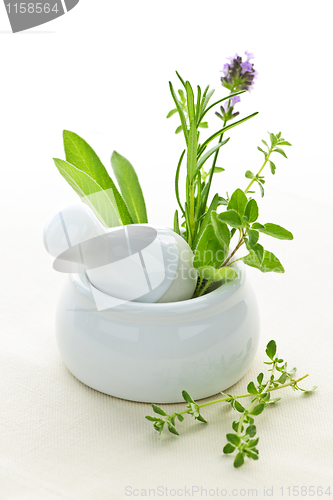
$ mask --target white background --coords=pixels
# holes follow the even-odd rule
[[[257,487],[305,485],[328,486],[331,472],[332,361],[332,291],[331,248],[333,164],[332,159],[332,10],[330,1],[173,1],[140,1],[80,0],[78,6],[57,20],[24,33],[11,34],[4,4],[0,4],[1,79],[0,142],[1,273],[0,302],[5,309],[1,320],[1,410],[0,499],[48,499],[96,500],[123,499],[125,485],[150,487],[197,484],[207,487]],[[147,405],[133,404],[92,391],[72,377],[61,361],[55,344],[54,319],[56,305],[64,277],[52,270],[52,262],[42,247],[42,229],[48,214],[62,203],[78,198],[54,167],[52,157],[63,158],[62,129],[75,131],[90,143],[111,173],[108,162],[114,149],[129,159],[137,170],[146,200],[150,222],[171,225],[176,204],[173,187],[176,163],[183,148],[183,137],[174,135],[178,118],[164,119],[173,104],[167,84],[170,79],[177,85],[175,69],[194,84],[213,86],[216,99],[226,94],[219,81],[226,56],[252,50],[259,76],[252,93],[242,98],[241,117],[258,110],[260,115],[230,132],[231,139],[217,162],[227,170],[214,178],[214,189],[223,195],[247,184],[243,172],[260,168],[263,156],[256,149],[268,131],[281,132],[294,146],[286,149],[289,159],[276,155],[277,175],[266,174],[266,195],[260,202],[260,222],[278,222],[296,235],[293,243],[266,239],[286,268],[285,275],[264,274],[248,269],[260,306],[262,325],[261,341],[257,357],[247,376],[231,389],[234,394],[244,392],[248,381],[261,370],[266,342],[275,337],[280,347],[279,354],[299,368],[300,375],[311,374],[304,386],[319,385],[318,392],[309,398],[288,392],[279,406],[260,416],[260,460],[235,472],[228,458],[221,456],[225,433],[230,431],[231,413],[214,407],[209,430],[200,431],[192,422],[184,423],[185,432],[179,441],[169,438],[158,441],[143,416],[150,411]],[[211,132],[222,123],[212,114],[209,120]]]
[[[161,205],[167,209],[171,220],[175,205],[173,186],[175,166],[183,146],[183,137],[173,135],[179,118],[164,119],[173,104],[168,87],[168,79],[177,86],[176,69],[194,85],[209,85],[216,89],[215,98],[223,97],[226,92],[220,85],[221,70],[227,56],[250,50],[255,54],[255,67],[259,73],[259,78],[252,93],[245,96],[237,107],[243,116],[255,111],[261,112],[253,120],[230,132],[231,140],[218,163],[227,171],[216,179],[215,188],[222,194],[237,187],[245,187],[244,171],[258,169],[263,158],[256,148],[269,131],[282,131],[284,137],[294,145],[288,151],[289,161],[276,154],[277,173],[274,178],[267,172],[267,196],[277,188],[318,201],[331,204],[332,169],[331,138],[332,97],[330,88],[333,80],[331,42],[331,2],[289,1],[239,1],[236,5],[223,1],[182,1],[156,2],[81,0],[75,9],[47,25],[19,34],[11,35],[4,5],[0,5],[0,16],[2,73],[1,84],[1,168],[2,174],[1,203],[8,205],[48,204],[51,208],[76,196],[61,178],[52,162],[52,157],[64,158],[62,143],[62,129],[68,129],[76,132],[89,142],[109,169],[111,152],[115,149],[129,159],[137,170],[147,202],[148,212],[154,219],[154,206]],[[222,123],[211,113],[209,121],[211,130],[216,130]]]

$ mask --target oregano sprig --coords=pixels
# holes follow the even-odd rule
[[[144,417],[153,423],[155,430],[159,432],[159,439],[166,425],[170,433],[179,436],[176,426],[176,419],[182,423],[186,414],[193,416],[195,420],[207,424],[207,420],[201,415],[201,409],[219,403],[229,403],[240,416],[232,422],[232,432],[226,434],[227,442],[223,449],[223,453],[228,455],[237,452],[233,464],[236,469],[244,464],[245,458],[256,460],[259,458],[257,430],[254,419],[261,414],[268,405],[274,404],[281,400],[281,397],[271,398],[271,392],[289,387],[296,391],[311,392],[315,390],[317,386],[307,389],[303,389],[299,386],[299,382],[306,378],[308,374],[296,379],[296,367],[289,370],[286,362],[278,356],[276,342],[272,339],[266,346],[266,353],[270,361],[263,362],[270,367],[266,379],[263,372],[259,373],[255,381],[250,381],[247,386],[247,393],[238,395],[220,393],[224,396],[218,399],[200,404],[194,400],[184,389],[182,393],[183,398],[187,404],[186,409],[169,415],[163,409],[156,405],[152,404],[153,412],[159,416],[148,416]],[[239,399],[252,398],[250,404],[246,407],[241,404]]]

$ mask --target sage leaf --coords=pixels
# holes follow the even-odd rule
[[[63,160],[58,159],[54,159],[55,164],[59,172],[87,205],[92,209],[103,224],[108,227],[113,227],[121,225],[122,223],[131,224],[132,220],[127,210],[127,214],[123,213],[124,219],[122,219],[116,200],[113,189],[104,190],[95,180],[86,173],[80,170],[76,167]]]
[[[247,198],[244,192],[240,189],[236,189],[232,195],[228,204],[227,210],[234,210],[242,217],[244,214],[247,203],[248,203]]]
[[[63,137],[66,160],[69,163],[87,174],[104,190],[113,189],[114,185],[106,169],[95,152],[87,142],[75,133],[64,129],[63,133]]]
[[[257,230],[263,233],[281,240],[292,240],[293,236],[291,232],[280,226],[276,224],[268,223],[267,223],[263,225],[259,223],[253,223],[252,228]]]
[[[111,164],[123,197],[134,223],[147,223],[148,221],[145,202],[141,187],[135,170],[129,161],[124,157],[115,151],[111,155]]]

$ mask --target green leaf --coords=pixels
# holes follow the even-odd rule
[[[216,282],[223,280],[226,281],[230,281],[234,279],[238,276],[236,272],[233,268],[227,266],[221,267],[223,268],[216,269],[212,266],[206,265],[207,266],[198,267],[198,271],[200,275],[206,279],[211,281]]]
[[[276,148],[272,151],[274,152],[278,152],[279,153],[286,158],[288,158],[285,152],[280,148]]]
[[[292,240],[293,236],[291,232],[278,225],[270,223],[267,223],[263,225],[259,223],[255,223],[252,225],[252,229],[255,229],[263,233],[281,240]]]
[[[248,232],[249,242],[252,247],[258,242],[259,236],[259,232],[255,230],[249,229]]]
[[[234,451],[236,447],[229,443],[228,443],[224,446],[223,451],[223,453],[228,454],[234,453],[232,452]]]
[[[236,456],[236,457],[233,464],[235,468],[238,468],[244,464],[244,456],[242,452],[239,452]]]
[[[276,168],[275,164],[270,160],[269,160],[271,172],[274,176],[276,169]]]
[[[215,166],[214,170],[214,174],[216,173],[220,173],[226,170],[224,168]],[[221,196],[220,198],[225,201]]]
[[[174,229],[173,227],[174,232],[180,235],[181,234],[180,231],[179,225],[178,210],[175,211],[174,220]]]
[[[220,242],[216,236],[215,231],[212,224],[208,224],[202,234],[199,240],[195,250],[194,261],[194,267],[198,268],[204,266],[212,266],[218,268],[223,262],[225,253],[223,248],[222,250]]]
[[[194,178],[196,172],[197,156],[197,128],[196,130],[195,120],[191,120],[190,125],[190,130],[188,138],[187,161],[187,172],[190,182],[192,182]]]
[[[178,436],[179,436],[179,434],[176,429],[172,424],[168,423],[168,430],[172,433]]]
[[[246,256],[242,258],[242,259],[245,264],[258,269],[262,272],[271,272],[284,273],[284,269],[281,263],[277,257],[271,252],[265,250],[263,260],[261,264],[256,255],[253,251]]]
[[[160,419],[156,417],[153,417],[149,415],[148,415],[144,417],[146,418],[146,419],[153,422],[159,421]]]
[[[186,81],[186,85],[187,102],[188,114],[190,123],[192,120],[195,121],[195,112],[194,95],[193,90],[189,81]]]
[[[248,219],[248,222],[251,223],[256,221],[258,217],[259,213],[258,207],[257,203],[255,199],[250,199],[247,203],[244,214]]]
[[[152,405],[153,411],[158,414],[165,416],[167,416],[167,413],[159,407],[157,405],[153,404]]]
[[[312,392],[316,390],[318,386],[315,385],[311,387],[311,388],[303,390],[303,392],[310,393],[308,392]]]
[[[221,221],[226,223],[232,227],[239,228],[243,227],[243,223],[237,211],[233,210],[227,210],[223,212],[218,216]]]
[[[266,141],[264,140],[262,140],[262,143],[269,149],[270,149]]]
[[[201,122],[199,125],[200,128],[208,128],[208,122]]]
[[[258,460],[259,456],[258,457],[258,453],[253,450],[245,449],[244,452],[247,456],[247,457],[252,459],[254,460]]]
[[[258,146],[257,149],[265,155],[265,158],[267,156],[267,152],[265,152],[262,148]]]
[[[261,197],[264,197],[264,188],[262,183],[258,181],[259,189],[260,187]]]
[[[148,221],[145,202],[141,187],[136,172],[130,162],[124,157],[115,151],[114,151],[111,157],[111,164],[119,186],[124,200],[127,206],[134,223],[147,223]]]
[[[186,88],[186,85],[183,79],[178,72],[177,70],[176,73],[176,74],[179,79],[184,87]]]
[[[207,226],[211,221],[210,217],[210,213],[214,210],[216,210],[219,204],[219,196],[217,193],[213,198],[213,199],[201,223],[200,230],[197,235],[194,244],[194,248],[196,248],[198,242]],[[205,208],[201,207],[204,212]]]
[[[251,440],[247,443],[247,447],[250,448],[256,448],[254,447],[258,444],[259,440],[259,436],[258,438]]]
[[[242,94],[246,92],[246,90],[242,90],[242,91],[237,92],[229,94],[229,95],[215,102],[206,109],[205,110],[201,116],[200,119],[201,120],[207,112],[218,104],[226,100],[228,100],[235,96]]]
[[[234,127],[250,119],[258,114],[258,112],[256,112],[238,121],[224,127],[211,136],[202,144],[201,149],[206,146],[213,140],[222,134]]]
[[[233,430],[237,433],[238,433],[239,421],[233,421],[232,426]],[[243,432],[244,428],[243,424],[241,427],[241,432]]]
[[[182,396],[184,400],[188,403],[194,403],[194,401],[188,393],[184,390],[182,392]]]
[[[286,381],[287,377],[287,373],[285,372],[283,373],[282,373],[278,380],[278,381],[280,384],[284,384]]]
[[[183,151],[180,157],[177,167],[175,179],[175,192],[177,201],[180,208],[183,214],[184,216],[185,214],[185,212],[180,200],[179,191],[179,178],[180,170],[183,158],[185,154],[186,150],[183,150]]]
[[[195,417],[197,420],[203,423],[208,423],[200,413],[199,415]]]
[[[248,169],[245,173],[245,177],[251,179],[252,179],[256,176],[249,170]]]
[[[81,198],[83,202],[87,204],[96,214],[103,224],[108,227],[114,227],[123,224],[131,224],[132,220],[125,206],[123,214],[125,222],[123,222],[116,200],[115,194],[117,191],[110,188],[110,189],[105,190],[91,177],[86,173],[71,165],[65,161],[58,159],[54,159],[55,164],[60,173]],[[121,196],[118,192],[120,199]]]
[[[258,394],[258,392],[255,386],[253,381],[252,381],[248,384],[247,389],[248,393],[256,395]]]
[[[179,111],[177,109],[176,107],[175,109],[173,109],[167,114],[166,118],[168,118],[172,116]]]
[[[225,253],[225,255],[223,259],[227,256],[229,250],[230,240],[230,232],[227,225],[219,219],[219,217],[216,211],[211,211],[210,215],[211,219],[211,223],[214,229],[216,237],[220,242],[221,246]]]
[[[270,136],[271,143],[273,147],[277,144],[278,140],[278,138],[272,133],[270,133],[268,132]]]
[[[176,415],[177,417],[180,422],[184,421],[184,419],[183,415],[176,413]]]
[[[240,404],[238,400],[235,400],[235,404],[234,402],[235,408],[238,412],[243,413],[245,410],[245,408]]]
[[[211,155],[215,153],[217,150],[228,142],[230,138],[228,138],[228,139],[220,143],[219,143],[212,148],[203,155],[199,160],[196,167],[196,171],[197,173]]]
[[[261,385],[264,377],[264,374],[261,372],[257,377],[258,384]]]
[[[96,153],[86,141],[76,134],[65,129],[63,132],[64,150],[65,148],[66,161],[91,177],[103,190],[112,189],[114,188],[114,184],[111,179],[107,171]]]
[[[281,141],[280,143],[280,140],[278,144],[281,145],[293,146],[291,145],[293,144],[291,144],[287,141],[283,141],[285,140]]]
[[[248,204],[247,198],[244,192],[240,189],[236,189],[232,195],[228,204],[227,210],[234,210],[242,217],[244,214],[246,205]]]
[[[175,134],[179,134],[183,129],[183,126],[181,125],[177,127],[175,131]]]
[[[186,121],[184,113],[182,108],[177,98],[176,94],[174,90],[171,82],[169,82],[170,91],[176,105],[181,121],[181,123],[183,128],[186,144],[188,141],[188,133]]]
[[[246,434],[250,437],[251,437],[251,438],[255,436],[256,432],[256,426],[252,424],[253,425],[249,425],[246,430]]]
[[[239,445],[241,441],[239,436],[235,434],[229,433],[226,436],[227,439],[232,445],[239,446]]]
[[[273,360],[276,354],[277,346],[276,347],[276,342],[273,340],[272,340],[267,344],[266,349],[266,351],[265,351],[268,357],[272,360]]]
[[[263,412],[264,408],[265,408],[265,404],[264,403],[260,403],[254,407],[251,411],[250,414],[253,415],[258,415]]]

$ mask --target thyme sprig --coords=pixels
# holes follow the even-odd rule
[[[265,364],[270,366],[265,380],[264,372],[260,372],[255,381],[250,381],[247,387],[247,393],[238,395],[220,393],[224,396],[215,400],[199,404],[184,390],[181,394],[187,405],[185,410],[168,414],[161,408],[153,403],[152,407],[154,412],[160,416],[147,415],[145,418],[153,423],[154,429],[159,432],[159,440],[165,427],[173,434],[179,436],[176,426],[176,420],[184,422],[184,415],[190,415],[200,422],[207,424],[207,420],[201,415],[201,409],[219,403],[229,403],[236,412],[240,413],[240,417],[232,422],[232,428],[234,432],[226,434],[227,443],[222,450],[225,455],[237,452],[233,463],[236,468],[242,466],[246,457],[255,460],[259,459],[259,452],[257,448],[259,437],[255,437],[257,432],[254,418],[261,414],[268,405],[274,404],[280,401],[281,397],[271,398],[271,392],[289,387],[295,391],[311,392],[315,390],[317,386],[307,389],[302,389],[298,384],[308,376],[308,374],[296,379],[295,376],[297,369],[293,367],[290,371],[286,362],[278,356],[276,342],[272,339],[266,346],[266,353],[269,359]],[[239,399],[252,397],[250,404],[246,407],[241,404]]]

